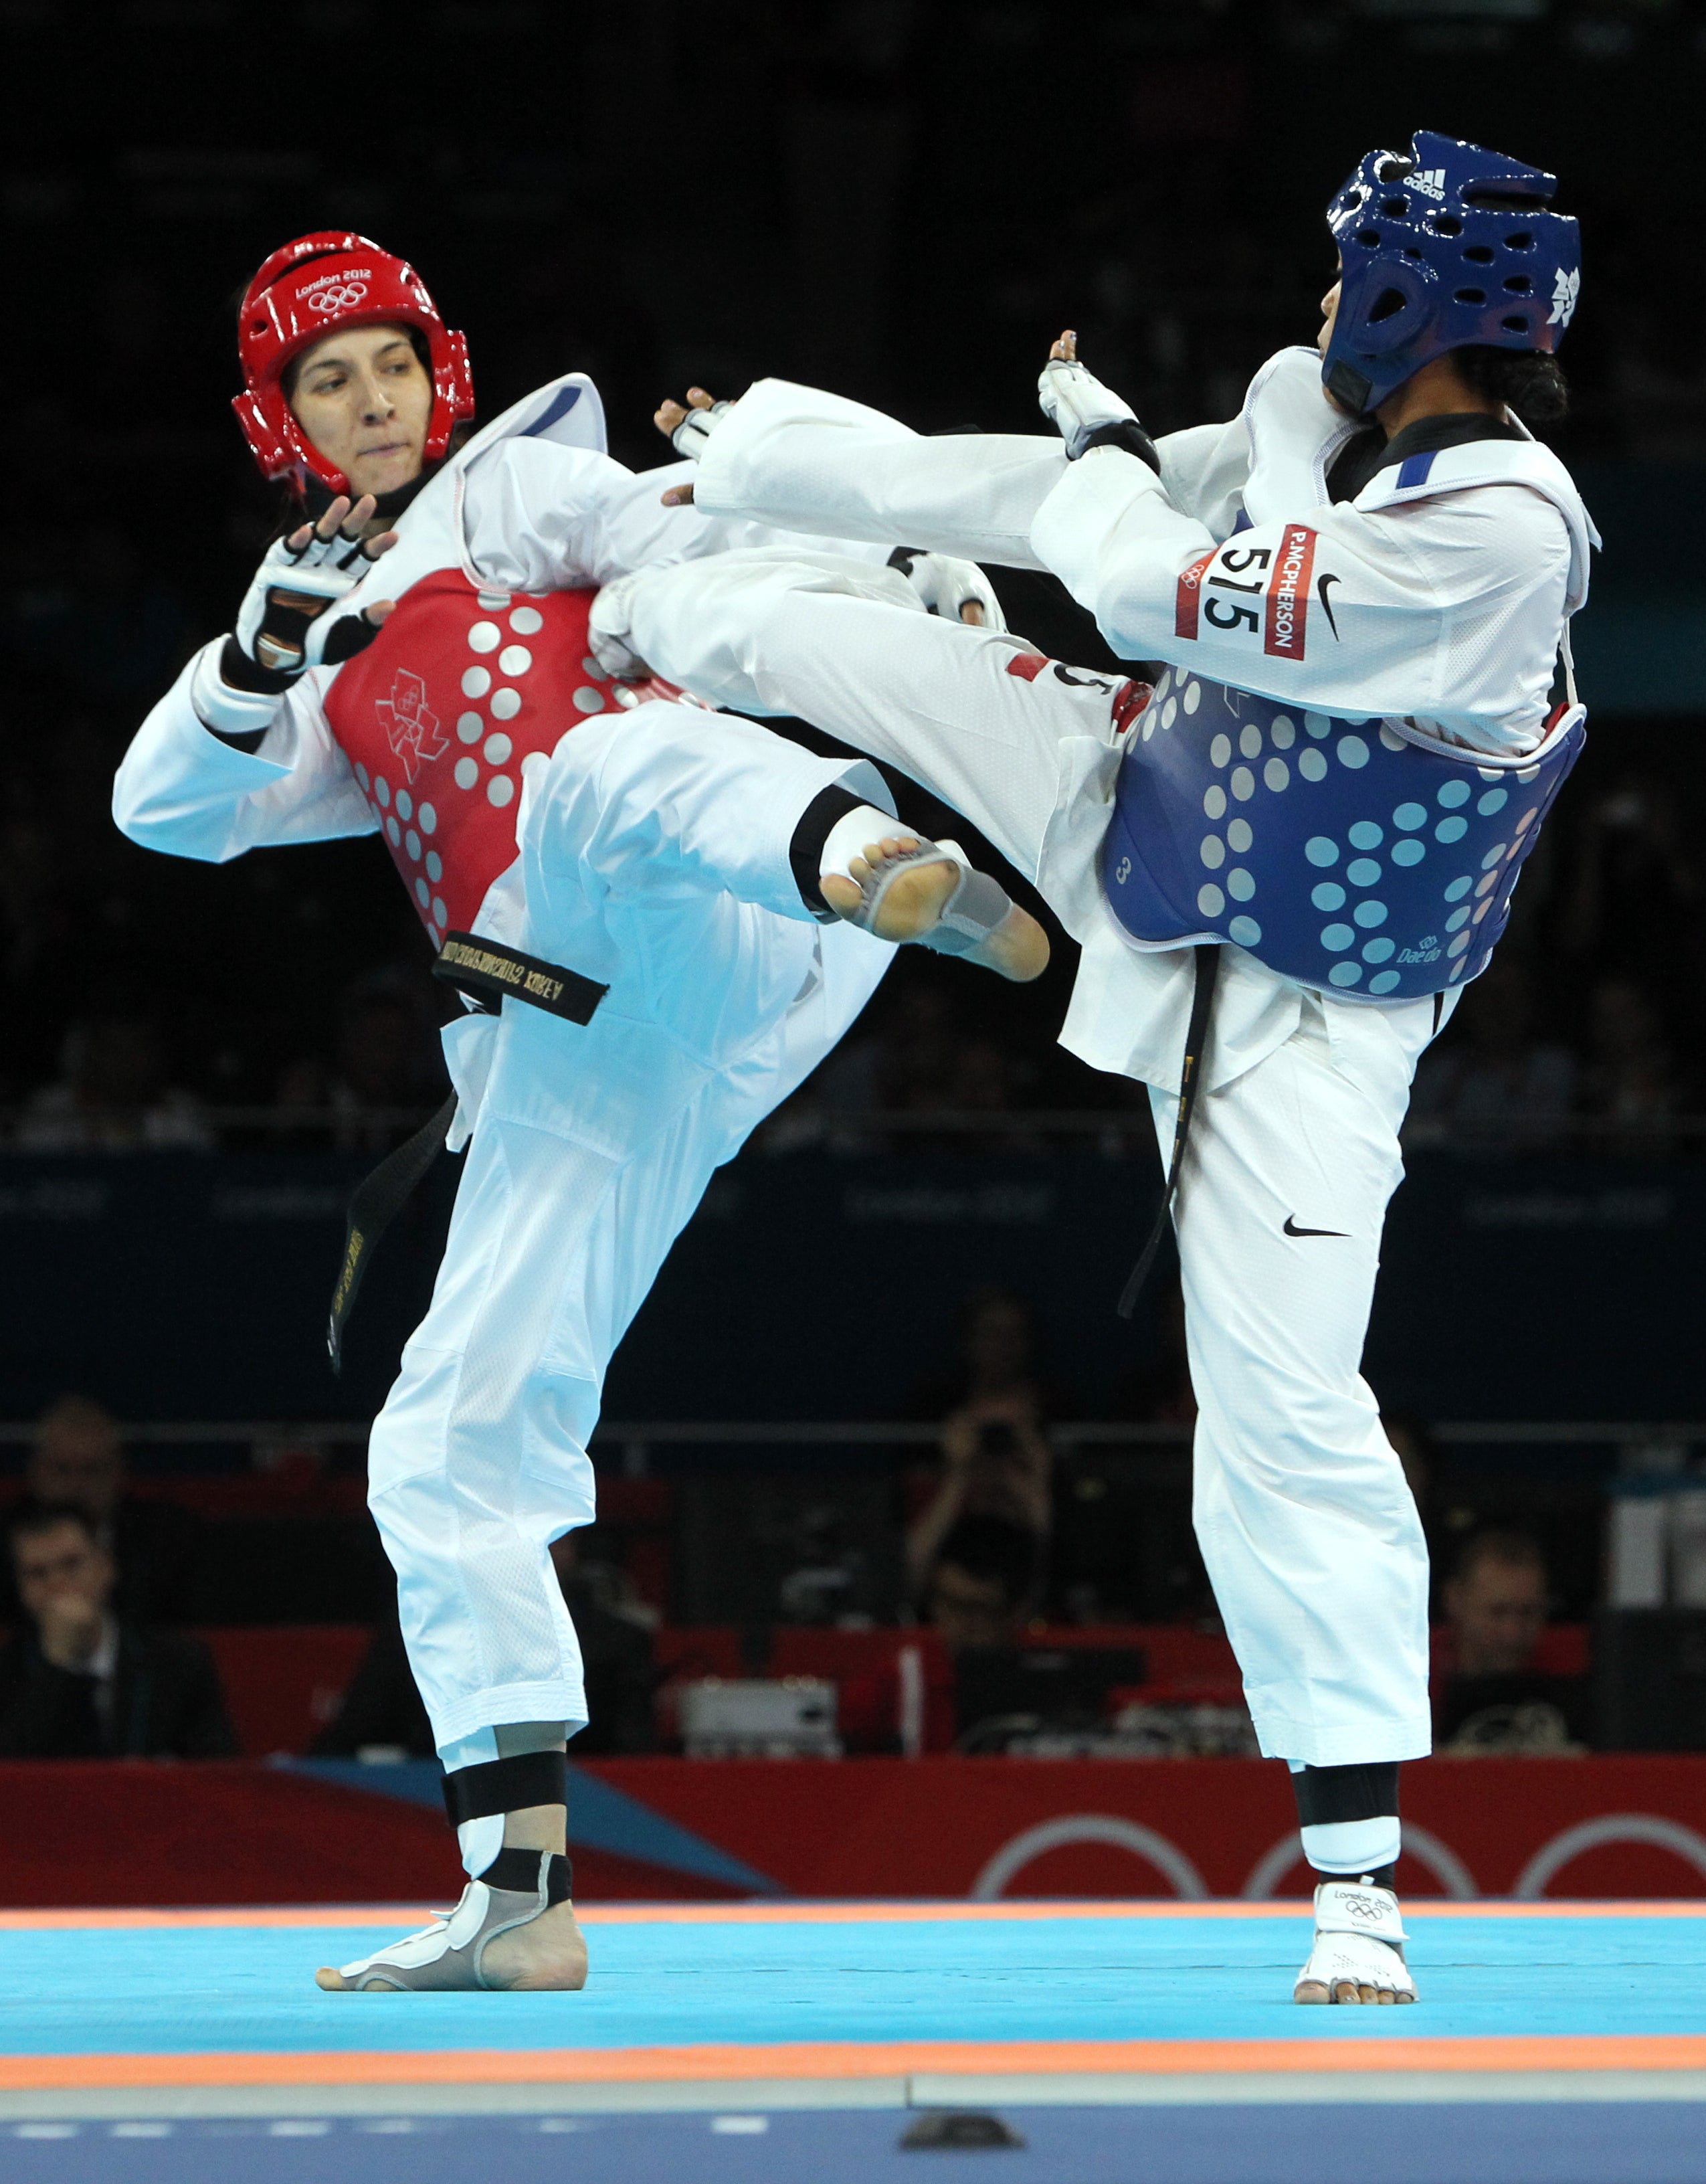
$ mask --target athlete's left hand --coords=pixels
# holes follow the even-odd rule
[[[251,581],[235,626],[234,650],[272,687],[293,680],[309,666],[337,663],[371,643],[395,603],[382,599],[347,615],[336,610],[381,556],[398,543],[394,530],[369,538],[363,535],[377,507],[371,494],[353,504],[340,494],[316,521],[304,525],[270,546]]]

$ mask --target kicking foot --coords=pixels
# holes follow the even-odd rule
[[[975,871],[956,843],[938,844],[911,835],[895,835],[866,845],[864,855],[850,859],[850,877],[827,872],[818,883],[824,900],[839,916],[887,941],[922,944],[936,951],[961,956],[1018,983],[1039,977],[1049,961],[1050,944],[1045,930],[990,877]]]
[[[479,1880],[470,1881],[454,1912],[341,1970],[323,1966],[315,1974],[316,1985],[326,1992],[577,1991],[587,1982],[588,1950],[568,1900],[549,1905],[544,1873],[534,1892],[495,1888]]]
[[[1302,2003],[1397,2004],[1415,2003],[1418,1991],[1402,1952],[1407,1938],[1395,1892],[1375,1885],[1329,1881],[1318,1886],[1315,1898],[1316,1933],[1310,1955],[1294,1986],[1294,2001]]]

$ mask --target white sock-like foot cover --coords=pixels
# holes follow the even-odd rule
[[[1321,1985],[1330,2003],[1341,2001],[1341,1988],[1348,1986],[1359,1991],[1350,1999],[1364,2000],[1364,1992],[1391,1994],[1397,2003],[1413,2003],[1417,1998],[1415,1982],[1402,1954],[1407,1938],[1396,1893],[1381,1886],[1330,1879],[1318,1886],[1315,1896],[1315,1936],[1310,1954],[1294,1986],[1294,1999],[1317,1999],[1301,1994],[1305,1985]]]
[[[524,1891],[493,1887],[480,1879],[470,1880],[454,1911],[367,1957],[340,1968],[340,1975],[348,1987],[364,1991],[465,1992],[488,1990],[482,1964],[487,1947],[498,1936],[539,1918],[549,1906],[550,1853],[540,1852],[538,1888]]]

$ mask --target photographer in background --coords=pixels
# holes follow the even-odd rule
[[[0,1656],[0,1757],[25,1758],[210,1758],[234,1757],[238,1751],[212,1657],[200,1640],[121,1620],[114,1611],[115,1566],[86,1509],[44,1502],[20,1510],[9,1526],[10,1558],[25,1622]]]
[[[924,1602],[951,1535],[967,1520],[991,1519],[1031,1542],[1034,1559],[1040,1565],[1051,1528],[1052,1449],[1037,1419],[1033,1393],[1017,1389],[1011,1393],[974,1399],[944,1420],[941,1445],[945,1466],[934,1496],[907,1529],[906,1560],[909,1585],[914,1599]]]
[[[921,1606],[944,1540],[963,1517],[992,1517],[1031,1536],[1040,1555],[1052,1529],[1052,1450],[1042,1426],[1048,1400],[1037,1370],[1034,1317],[1024,1298],[994,1284],[971,1292],[962,1306],[958,1359],[953,1370],[923,1382],[917,1391],[915,1414],[943,1415],[940,1443],[945,1468],[929,1499],[907,1528],[906,1561],[909,1591]]]

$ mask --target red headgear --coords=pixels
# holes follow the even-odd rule
[[[420,331],[427,345],[435,393],[423,455],[430,464],[443,458],[454,423],[474,415],[473,391],[465,336],[445,326],[429,293],[411,266],[353,231],[328,231],[300,237],[270,254],[251,281],[239,309],[238,348],[247,390],[232,405],[256,460],[268,480],[312,474],[334,494],[351,491],[348,480],[304,435],[283,393],[282,375],[290,360],[336,326],[397,322]]]

